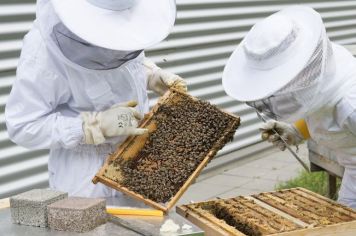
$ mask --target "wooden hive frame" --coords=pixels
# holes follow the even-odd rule
[[[132,157],[132,153],[138,153],[143,147],[148,135],[135,136],[131,136],[126,139],[113,154],[108,157],[105,163],[92,180],[94,184],[100,182],[108,186],[124,193],[154,208],[161,210],[166,213],[172,208],[187,189],[199,175],[203,169],[216,154],[221,144],[225,139],[225,135],[229,133],[235,126],[240,124],[240,118],[232,114],[222,111],[224,113],[229,116],[234,118],[234,122],[231,122],[230,126],[226,129],[224,133],[198,166],[175,195],[169,201],[164,204],[156,202],[130,190],[129,189],[110,179],[105,176],[105,172],[108,168],[111,162],[119,158],[128,158],[126,154],[130,151]],[[198,99],[174,89],[171,89],[159,99],[157,103],[145,117],[138,127],[143,128],[147,128],[151,131],[155,130],[155,127],[151,121],[161,105],[166,103],[173,99],[176,94],[187,97],[193,100],[198,100]]]
[[[268,234],[266,235],[281,236],[321,236],[319,235],[328,236],[347,236],[356,235],[356,211],[310,191],[303,188],[295,188],[281,191],[263,193],[245,197],[247,199],[253,200],[258,205],[269,211],[274,213],[281,217],[300,226],[300,229],[272,234]],[[314,224],[306,223],[301,219],[290,214],[292,211],[292,207],[289,212],[288,208],[277,204],[268,204],[267,202],[261,201],[259,196],[266,194],[272,194],[281,192],[284,191],[291,191],[297,193],[299,197],[302,196],[308,199],[312,199],[318,206],[323,207],[327,206],[328,208],[332,207],[337,212],[341,212],[353,219],[347,222],[333,223],[334,224],[315,226]],[[191,204],[183,205],[176,208],[177,213],[188,219],[190,221],[204,230],[207,236],[225,236],[229,235],[246,236],[246,235],[235,228],[229,225],[223,220],[217,218],[209,212],[199,208],[199,204],[210,204],[221,199],[217,200],[213,200]],[[267,222],[269,219],[265,218]]]

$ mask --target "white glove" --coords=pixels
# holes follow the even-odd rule
[[[137,128],[138,124],[138,121],[142,119],[141,113],[140,115],[134,107],[137,105],[137,101],[131,101],[121,104],[117,104],[113,106],[109,109],[105,111],[99,112],[82,112],[81,115],[83,122],[83,127],[85,138],[85,144],[93,144],[97,145],[103,143],[107,137],[114,137],[122,135],[141,135],[146,133],[149,131],[147,129]]]
[[[163,70],[151,61],[149,59],[145,58],[144,63],[145,69],[146,67],[146,72],[148,79],[148,89],[153,91],[157,94],[161,96],[162,95],[168,90],[172,87],[178,90],[183,92],[187,92],[187,85],[185,81],[180,77],[179,76],[164,70]]]
[[[302,136],[294,126],[283,122],[273,121],[267,121],[269,122],[263,124],[260,129],[261,131],[261,135],[263,140],[267,140],[269,142],[273,143],[273,145],[283,151],[286,149],[286,146],[279,136],[280,135],[283,139],[284,140],[285,140],[288,145],[296,145],[300,144],[303,140]],[[276,134],[275,133],[272,129],[274,129],[279,135]]]

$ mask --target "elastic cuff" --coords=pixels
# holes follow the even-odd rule
[[[82,112],[80,115],[83,121],[82,126],[83,134],[84,132],[83,138],[83,142],[86,144],[93,144],[94,142],[92,135],[92,133],[89,127],[90,123],[90,119],[91,114],[88,112]]]
[[[81,118],[79,117],[64,117],[60,116],[56,119],[58,119],[58,127],[56,127],[55,131],[60,140],[57,140],[61,143],[62,147],[69,149],[73,148],[82,143],[83,141],[84,134],[82,126],[83,122]]]
[[[310,134],[306,123],[304,119],[301,119],[294,123],[294,126],[301,135],[302,135],[303,139],[307,140],[308,139],[310,138]]]
[[[97,145],[102,143],[106,140],[100,128],[98,120],[96,118],[97,113],[85,112],[81,113],[81,115],[83,121],[83,127],[85,142],[87,144],[93,144]]]
[[[76,139],[80,139],[81,141],[82,142],[84,138],[83,126],[83,122],[82,119],[74,119],[72,125],[72,127],[71,132]]]

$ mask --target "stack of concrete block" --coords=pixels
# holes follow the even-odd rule
[[[47,227],[48,223],[47,210],[47,206],[59,200],[61,200],[67,197],[67,193],[52,190],[48,189],[34,189],[27,192],[14,196],[10,198],[10,205],[12,220],[15,223],[26,225],[42,227]]]
[[[48,206],[48,222],[49,228],[59,230],[66,231],[81,232],[85,232],[89,231],[106,222],[107,217],[106,210],[106,201],[103,199],[79,198],[80,197],[69,197],[69,198],[58,201]]]

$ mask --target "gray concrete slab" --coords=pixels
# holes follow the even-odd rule
[[[43,227],[47,227],[48,223],[47,210],[47,206],[59,200],[63,199],[67,197],[67,193],[62,192],[48,189],[35,189],[19,194],[10,198],[10,202],[11,214],[13,223],[34,226]]]
[[[27,225],[12,224],[10,220],[10,209],[6,208],[7,209],[0,209],[0,229],[1,227],[0,235],[9,236],[108,236],[106,235],[115,236],[141,236],[141,234],[136,233],[131,230],[119,226],[114,223],[109,222],[96,228],[92,231],[84,233],[80,233],[60,231],[55,230],[48,228],[37,227],[25,226]]]
[[[186,204],[190,202],[191,201],[197,202],[199,201],[203,201],[211,198],[217,195],[225,192],[234,188],[230,186],[217,185],[205,183],[198,182],[198,183],[193,184],[183,195],[178,202],[177,205]]]
[[[222,186],[236,187],[241,186],[248,183],[252,181],[252,179],[250,178],[242,178],[239,176],[235,176],[229,175],[222,174],[218,175],[213,177],[214,178],[209,178],[200,182],[201,183],[203,183],[215,186],[217,185]]]
[[[140,236],[144,235],[149,236],[155,236],[160,235],[160,228],[167,219],[171,219],[181,227],[186,224],[193,227],[191,231],[185,231],[181,228],[177,233],[177,235],[183,236],[202,236],[204,235],[203,231],[184,218],[174,212],[171,212],[163,217],[150,217],[118,216],[120,217],[110,216],[108,222],[99,226],[93,230],[88,232],[80,233],[64,231],[58,231],[53,229],[47,228],[34,227],[16,224],[12,224],[10,218],[10,211],[9,207],[4,209],[0,209],[0,236],[11,236]],[[134,228],[128,228],[129,226]]]
[[[239,188],[235,188],[224,193],[219,194],[213,197],[218,198],[216,197],[223,198],[232,198],[238,196],[248,196],[259,192],[259,190],[254,190],[248,189],[241,187],[237,187]]]
[[[48,206],[48,224],[49,228],[57,230],[65,231],[78,232],[85,232],[89,231],[106,222],[107,218],[106,209],[106,200],[104,199],[85,198],[79,197],[70,197],[57,202],[56,202]]]
[[[240,186],[243,188],[252,190],[256,190],[262,192],[274,190],[277,182],[273,180],[263,179],[255,179],[255,180],[247,184]]]
[[[264,179],[273,180],[278,183],[282,181],[287,181],[297,176],[300,171],[302,171],[302,170],[298,165],[297,167],[293,165],[294,166],[288,166],[282,169],[278,170],[273,170],[271,171],[267,174],[263,176]]]
[[[296,159],[292,156],[292,154],[287,151],[288,150],[281,152],[283,151],[276,150],[276,152],[268,155],[269,156],[265,156],[271,161],[278,161],[290,163],[297,163]],[[297,151],[295,147],[292,147],[292,148],[296,153],[299,157],[305,161],[308,161],[308,150],[306,144],[301,144],[298,149]]]
[[[253,167],[249,167],[241,166],[227,171],[222,174],[226,175],[239,176],[244,177],[255,178],[260,177],[268,173],[268,170],[266,169],[259,168]]]
[[[290,163],[288,162],[272,160],[264,158],[262,159],[248,163],[249,164],[244,165],[244,167],[255,168],[265,169],[267,170],[276,169],[280,169],[289,166]]]

